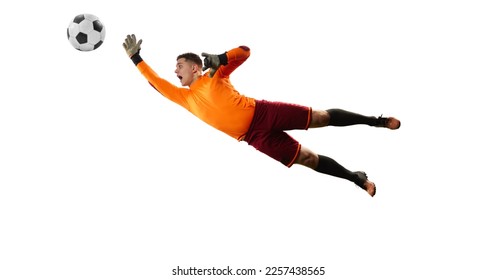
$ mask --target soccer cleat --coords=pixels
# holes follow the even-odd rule
[[[397,119],[393,117],[388,117],[386,118],[381,116],[377,118],[377,122],[375,126],[378,127],[384,127],[393,130],[400,128],[401,124],[401,122]]]
[[[376,188],[374,183],[368,180],[368,178],[365,172],[359,171],[353,173],[357,176],[356,177],[355,184],[357,185],[364,190],[372,197],[374,196],[376,192]]]

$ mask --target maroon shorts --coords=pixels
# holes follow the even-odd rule
[[[297,157],[301,147],[300,143],[285,132],[286,130],[301,129],[308,129],[311,119],[312,108],[294,104],[279,102],[274,102],[263,100],[257,100],[253,119],[249,129],[244,139],[247,143],[263,153],[280,162],[288,167],[292,166]]]

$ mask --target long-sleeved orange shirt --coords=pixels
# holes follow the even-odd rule
[[[248,130],[253,118],[255,107],[255,99],[240,94],[231,83],[229,78],[230,74],[250,56],[250,52],[249,48],[242,46],[231,50],[227,52],[227,64],[219,67],[215,75],[211,78],[206,73],[194,82],[190,88],[177,87],[166,80],[159,77],[151,67],[144,61],[139,62],[137,66],[140,71],[153,87],[165,97],[185,108],[204,122],[238,140],[241,140]]]

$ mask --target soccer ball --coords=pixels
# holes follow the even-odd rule
[[[82,51],[91,51],[96,49],[102,45],[105,38],[106,31],[105,27],[101,21],[95,15],[89,14],[80,14],[75,17],[70,23],[67,29],[67,37],[72,46],[76,49]]]

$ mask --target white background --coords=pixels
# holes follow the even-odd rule
[[[2,8],[0,49],[2,71],[0,88],[0,279],[294,279],[494,279],[496,256],[494,157],[494,95],[496,91],[496,9],[487,1],[281,1],[160,1],[108,1],[47,1],[16,1]],[[141,56],[163,77],[179,85],[174,72],[177,55],[187,51],[220,53],[243,44],[252,49],[251,57],[230,76],[239,92],[257,98],[298,103],[319,109],[340,108],[368,115],[392,115],[402,120],[402,128],[397,131],[360,126],[290,132],[305,146],[333,158],[351,170],[365,170],[378,189],[374,199],[348,181],[313,172],[301,166],[288,168],[204,124],[153,90],[125,54],[121,44],[129,32],[143,39]],[[105,43],[94,52],[77,52],[66,39],[66,28],[75,14],[90,13],[98,16],[107,28]],[[223,268],[229,266],[233,268],[252,268],[263,271],[254,277],[172,277],[174,267]],[[325,266],[326,275],[318,277],[264,276],[267,266]]]

